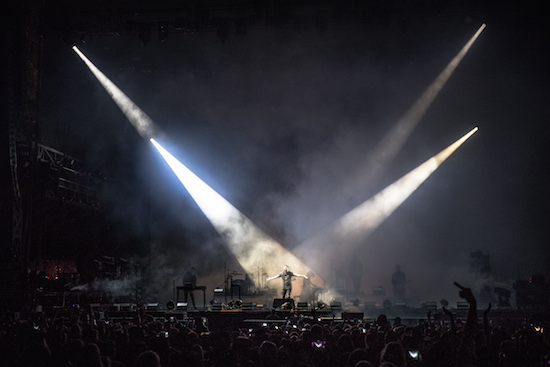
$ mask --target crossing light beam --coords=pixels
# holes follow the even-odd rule
[[[248,218],[168,152],[154,139],[149,139],[165,160],[175,174],[208,219],[241,266],[248,273],[254,273],[254,268],[260,265],[271,275],[280,272],[283,264],[287,264],[298,272],[305,273],[311,270],[308,266],[259,228]]]
[[[308,265],[317,269],[330,269],[330,264],[337,263],[339,259],[361,243],[409,197],[413,194],[420,185],[427,180],[436,169],[469,138],[479,130],[477,126],[462,137],[436,155],[432,157],[413,170],[384,189],[371,198],[347,213],[317,235],[299,245],[296,249],[295,254],[303,256],[314,253],[320,255],[308,258]],[[320,275],[327,277],[327,274],[320,273]]]

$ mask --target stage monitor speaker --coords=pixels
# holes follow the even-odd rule
[[[215,290],[214,288],[213,302],[216,303],[220,303],[220,304],[225,302],[225,296],[224,289],[216,288]]]
[[[108,307],[108,311],[112,312],[116,312],[120,311],[120,304],[115,303],[113,304]]]
[[[287,310],[294,309],[295,304],[293,299],[291,298],[285,298],[287,299],[279,298],[275,298],[273,301],[273,308],[276,309]]]
[[[132,311],[133,309],[133,305],[129,303],[121,303],[120,306],[120,311]]]
[[[428,310],[437,310],[437,302],[433,301],[428,301],[423,303],[423,307]],[[399,303],[396,303],[396,307],[398,304]]]

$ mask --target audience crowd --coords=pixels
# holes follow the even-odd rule
[[[490,319],[490,305],[479,319],[475,299],[468,288],[460,292],[470,305],[470,312],[463,318],[444,308],[441,312],[427,313],[426,317],[407,325],[398,318],[389,319],[383,314],[372,320],[326,320],[294,313],[273,313],[263,322],[244,323],[238,327],[211,327],[205,317],[183,319],[155,317],[139,312],[133,320],[122,319],[96,318],[97,314],[88,310],[77,310],[70,316],[46,316],[42,313],[36,313],[26,320],[17,317],[17,313],[5,312],[1,315],[0,338],[0,366],[7,367],[111,367],[253,367],[317,367],[332,366],[355,367],[478,366],[529,367],[549,365],[550,343],[544,325],[527,320],[519,321]]]

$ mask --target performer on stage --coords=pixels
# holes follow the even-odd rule
[[[361,282],[363,274],[363,265],[360,259],[359,253],[355,252],[353,255],[349,264],[349,275],[352,281],[353,287],[354,295],[359,295],[361,292]]]
[[[305,275],[298,274],[291,272],[288,265],[284,265],[282,272],[275,276],[271,277],[270,277],[266,280],[269,281],[281,277],[283,286],[282,291],[282,298],[286,298],[286,294],[288,293],[288,297],[289,299],[291,294],[292,288],[292,278],[295,277],[301,277],[305,279],[309,278]]]
[[[193,305],[193,308],[196,309],[196,306],[194,296],[194,289],[196,288],[196,284],[197,280],[196,271],[194,267],[193,267],[183,275],[184,302],[187,303],[188,301],[188,297],[190,297]]]

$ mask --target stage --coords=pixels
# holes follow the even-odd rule
[[[226,303],[220,298],[218,303],[214,300],[205,304],[200,299],[195,309],[187,303],[170,301],[165,304],[158,302],[141,303],[125,302],[85,302],[80,295],[74,292],[51,292],[38,297],[39,303],[31,310],[19,313],[20,319],[32,319],[38,314],[54,317],[71,317],[86,314],[96,320],[118,322],[139,322],[145,319],[167,321],[171,320],[200,322],[207,321],[209,331],[233,329],[247,327],[256,327],[286,322],[299,319],[308,323],[341,322],[372,322],[383,313],[393,324],[398,317],[402,325],[414,325],[426,320],[429,314],[432,321],[441,322],[448,322],[449,318],[435,302],[423,304],[419,307],[409,307],[404,304],[378,304],[371,302],[360,303],[338,302],[327,303],[319,302],[313,305],[302,302],[296,302],[292,299],[269,298],[265,296],[246,296],[240,299]],[[509,320],[519,325],[527,319],[535,323],[547,323],[550,319],[550,310],[546,307],[518,308],[506,307],[492,307],[487,316],[492,320]],[[454,307],[447,307],[457,321],[465,320],[469,311],[468,303],[461,303]],[[485,309],[477,308],[478,319],[482,322]]]

